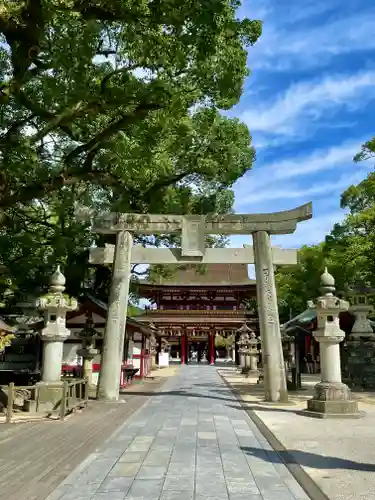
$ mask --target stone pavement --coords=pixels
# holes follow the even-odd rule
[[[290,394],[291,406],[272,406],[263,404],[263,389],[256,385],[255,381],[240,375],[231,367],[219,371],[227,381],[243,397],[242,407],[255,416],[282,446],[274,445],[281,449],[281,454],[289,466],[297,463],[329,500],[375,500],[375,397],[369,393],[354,393],[359,403],[359,409],[366,414],[360,419],[332,419],[322,420],[299,415],[300,411],[306,408],[306,400],[311,396],[314,383],[319,377],[305,376],[302,383],[310,389]],[[257,454],[257,450],[253,449],[252,453]]]
[[[125,422],[123,426],[89,457],[49,496],[48,500],[260,500],[309,500],[307,496],[244,411],[233,403],[238,402],[212,366],[184,366],[174,378],[169,379],[161,391],[153,394],[146,404]],[[250,454],[249,449],[258,451]]]
[[[15,424],[0,424],[0,500],[45,500],[48,496],[67,476],[101,444],[112,435],[115,430],[121,427],[126,419],[141,407],[150,396],[150,391],[159,390],[166,380],[159,379],[148,380],[144,383],[131,386],[125,396],[126,402],[122,401],[118,403],[102,403],[90,400],[88,408],[81,413],[76,413],[69,417],[64,422],[56,421],[44,421]],[[141,390],[142,394],[136,393]]]

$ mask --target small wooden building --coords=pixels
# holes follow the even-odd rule
[[[95,340],[95,345],[100,352],[102,347],[102,340],[105,328],[107,312],[107,304],[88,294],[80,303],[79,310],[68,313],[66,324],[71,333],[70,337],[64,342],[63,365],[65,371],[72,370],[76,367],[81,365],[82,361],[77,352],[81,345],[81,341],[79,337],[79,332],[84,328],[89,317],[92,321],[93,327],[98,334]],[[156,332],[147,325],[139,321],[135,318],[127,317],[124,351],[124,364],[131,365],[139,370],[134,378],[143,378],[149,375],[151,371],[152,358],[151,357],[151,345],[152,337]],[[97,380],[100,369],[100,354],[98,354],[93,361],[94,382]]]

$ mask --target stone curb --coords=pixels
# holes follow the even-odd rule
[[[270,429],[265,424],[255,411],[246,409],[244,403],[246,403],[242,398],[238,391],[232,388],[230,384],[218,370],[220,376],[226,385],[234,395],[244,410],[273,449],[279,455],[280,459],[290,472],[311,500],[331,500],[312,479],[302,467],[287,450]]]

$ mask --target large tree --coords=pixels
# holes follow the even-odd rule
[[[237,1],[132,1],[16,0],[12,2],[0,2],[0,78],[2,82],[0,96],[0,211],[3,210],[0,234],[1,260],[7,267],[9,276],[31,288],[43,281],[55,260],[65,263],[73,289],[81,280],[85,260],[84,251],[92,242],[92,235],[74,217],[74,202],[112,210],[131,211],[206,213],[231,210],[233,195],[229,188],[252,164],[254,154],[248,129],[236,120],[222,117],[218,109],[228,109],[238,101],[247,72],[246,48],[258,39],[261,29],[260,21],[236,20]]]
[[[202,158],[211,143],[197,144],[186,112],[193,106],[202,105],[227,109],[238,101],[247,72],[246,65],[246,46],[255,42],[261,33],[260,21],[238,20],[235,15],[239,2],[227,0],[157,1],[138,0],[105,2],[96,0],[17,0],[11,2],[1,2],[0,17],[0,32],[2,36],[0,52],[1,99],[0,186],[0,208],[6,209],[22,202],[39,199],[62,187],[85,181],[102,186],[119,186],[138,196],[140,204],[145,193],[149,197],[161,187],[192,175],[210,175],[210,164],[204,161],[192,164],[177,157],[167,163],[157,156],[157,137],[170,135],[170,148],[185,134],[190,149],[201,149]],[[140,164],[148,167],[148,176],[142,177],[138,168]],[[148,139],[150,143],[148,148],[138,147],[139,140],[144,145]]]

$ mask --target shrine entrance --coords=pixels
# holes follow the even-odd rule
[[[208,339],[204,340],[203,338],[201,339],[190,338],[188,341],[188,363],[207,363],[211,356],[209,352],[209,344]]]
[[[81,219],[92,220],[94,232],[105,234],[116,234],[116,246],[90,249],[90,262],[97,264],[113,263],[113,272],[106,327],[103,342],[102,360],[98,388],[98,399],[111,401],[119,399],[120,371],[122,361],[129,287],[132,264],[179,264],[242,263],[246,264],[255,263],[257,297],[265,387],[265,400],[270,401],[288,401],[287,389],[280,330],[274,270],[274,266],[280,264],[294,264],[297,260],[297,252],[293,250],[283,250],[279,248],[271,248],[270,235],[294,233],[297,223],[312,218],[312,204],[309,203],[293,210],[266,214],[194,215],[132,214],[107,213],[95,216],[89,209],[83,209],[77,214]],[[141,246],[133,246],[132,232],[151,235],[181,233],[181,248],[145,248]],[[205,248],[205,238],[206,234],[241,235],[252,235],[254,248],[246,245],[243,249],[223,248]],[[209,342],[214,341],[212,334]]]
[[[147,307],[142,315],[137,316],[137,320],[147,324],[151,323],[157,328],[159,336],[172,346],[172,359],[177,359],[183,364],[190,360],[192,351],[196,353],[196,357],[204,357],[210,364],[215,361],[216,353],[215,340],[220,336],[222,340],[229,337],[235,340],[238,336],[237,331],[245,323],[255,332],[259,335],[259,322],[256,307],[252,309],[244,307],[250,302],[256,303],[256,280],[249,279],[247,265],[242,263],[206,264],[203,274],[200,267],[195,264],[177,267],[174,273],[168,278],[160,278],[157,283],[141,280],[137,285],[137,290],[140,296],[148,300],[151,305]]]

